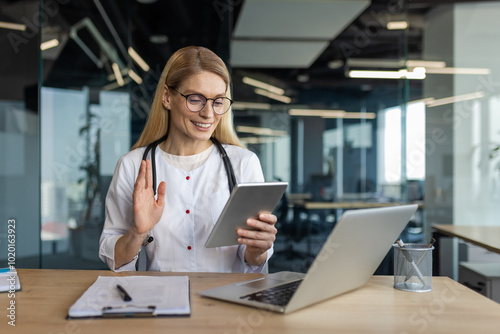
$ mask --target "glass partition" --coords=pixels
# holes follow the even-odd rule
[[[196,13],[186,1],[55,1],[40,2],[22,1],[0,3],[1,21],[14,24],[0,27],[0,43],[5,61],[1,63],[0,121],[0,181],[0,247],[7,246],[8,222],[15,219],[18,265],[49,268],[105,268],[98,258],[97,244],[104,219],[104,199],[118,158],[129,150],[142,131],[157,82],[166,60],[175,50],[188,45],[205,45],[219,54],[231,69],[235,129],[245,145],[259,156],[266,180],[288,180],[287,196],[275,211],[280,217],[273,271],[279,269],[282,253],[300,261],[302,271],[345,209],[304,209],[307,202],[347,205],[418,202],[422,209],[408,226],[405,239],[428,241],[431,223],[477,224],[494,225],[498,220],[497,200],[500,195],[498,106],[497,21],[500,1],[479,1],[467,3],[357,0],[348,2],[298,1],[288,4],[287,11],[279,11],[279,1],[197,1]],[[304,14],[317,18],[302,26],[297,23]],[[0,262],[8,259],[6,252],[0,252]],[[293,264],[283,261],[286,270]]]
[[[38,25],[40,12],[38,2],[23,3],[19,2],[1,2],[0,7],[1,18],[0,41],[1,58],[0,67],[0,268],[9,265],[20,268],[27,267],[39,267],[40,205],[39,191],[40,187],[39,142],[38,83],[39,74],[38,65],[39,36]],[[16,23],[10,25],[4,23]]]
[[[142,69],[130,60],[130,21],[130,1],[120,2],[120,6],[108,1],[72,1],[58,7],[57,15],[53,15],[41,28],[41,57],[43,72],[40,92],[41,184],[41,247],[43,268],[69,268],[90,269],[107,268],[98,257],[98,243],[104,221],[104,206],[106,193],[118,158],[129,150],[131,145],[131,118],[130,91],[133,80],[141,80]],[[43,2],[43,6],[52,6],[47,2]],[[45,12],[52,8],[44,7]]]

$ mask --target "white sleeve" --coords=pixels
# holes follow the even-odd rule
[[[135,180],[135,170],[133,166],[133,162],[128,159],[121,157],[117,164],[106,198],[106,217],[102,233],[100,239],[99,256],[102,261],[106,263],[111,270],[116,271],[135,271],[135,264],[137,260],[137,256],[130,262],[115,270],[114,251],[117,240],[129,230],[133,221],[133,192]]]
[[[244,254],[246,249],[246,245],[240,245],[238,249],[238,254],[232,269],[233,272],[252,273],[267,273],[267,264],[270,258],[274,252],[273,247],[270,248],[267,253],[267,258],[265,262],[259,266],[253,265],[248,264],[244,259]]]

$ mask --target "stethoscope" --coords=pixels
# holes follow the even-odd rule
[[[216,145],[221,155],[227,174],[230,194],[237,183],[231,163],[226,151],[225,150],[218,140],[211,136],[211,141]],[[151,150],[151,163],[152,167],[153,189],[155,196],[156,194],[156,162],[155,155],[156,147],[162,142],[167,139],[168,135],[168,129],[166,135],[150,144],[147,146],[142,158],[142,160],[146,160],[148,154]],[[147,239],[143,242],[142,246],[144,247],[155,240],[153,236],[149,235]],[[138,261],[136,264],[136,270],[138,270]]]
[[[237,183],[232,165],[226,151],[217,139],[213,137],[209,138],[217,147],[223,160],[224,165],[227,175],[229,188],[230,194]],[[156,162],[155,155],[156,147],[162,142],[167,139],[168,135],[168,129],[167,134],[161,138],[148,145],[143,155],[142,160],[146,160],[148,154],[150,150],[151,152],[152,177],[153,179],[153,191],[156,196]]]

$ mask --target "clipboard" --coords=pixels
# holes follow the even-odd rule
[[[98,318],[152,317],[173,317],[190,316],[190,288],[188,276],[130,276],[124,277],[100,276],[69,309],[67,319]],[[123,286],[132,299],[126,302],[116,285]]]

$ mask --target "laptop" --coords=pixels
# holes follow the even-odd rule
[[[418,205],[414,204],[370,209],[362,209],[346,211],[337,223],[310,267],[306,274],[301,273],[284,271],[270,274],[258,279],[235,283],[198,292],[202,296],[222,300],[281,313],[289,313],[361,287],[368,281],[378,267],[417,209]]]

